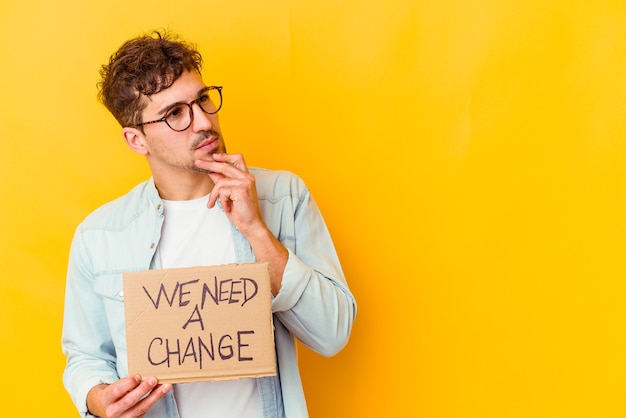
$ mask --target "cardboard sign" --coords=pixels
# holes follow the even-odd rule
[[[276,375],[276,368],[268,263],[251,263],[216,266],[153,270],[123,274],[128,358],[129,373],[156,377],[160,383],[177,383],[207,380],[221,380]]]

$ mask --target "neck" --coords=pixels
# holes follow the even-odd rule
[[[158,176],[153,173],[154,181],[160,197],[165,200],[181,201],[182,200],[191,200],[205,196],[210,193],[213,188],[214,184],[208,175],[203,173],[186,173],[186,176]]]

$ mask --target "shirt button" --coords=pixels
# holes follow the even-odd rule
[[[153,249],[155,248],[155,243],[151,243],[150,248]]]

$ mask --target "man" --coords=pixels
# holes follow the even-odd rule
[[[356,312],[356,303],[346,283],[328,231],[318,209],[304,183],[292,173],[249,168],[241,154],[227,154],[217,115],[222,105],[222,87],[205,85],[201,77],[202,56],[190,45],[170,34],[157,33],[127,41],[102,68],[99,97],[122,126],[122,135],[130,149],[146,157],[153,176],[124,195],[94,211],[78,226],[72,245],[68,270],[62,344],[67,361],[63,382],[82,416],[117,417],[193,418],[200,417],[305,417],[307,412],[297,364],[294,338],[327,357],[341,351],[349,337]],[[159,384],[154,376],[128,376],[122,284],[122,273],[143,270],[247,262],[269,262],[278,376],[185,384]]]

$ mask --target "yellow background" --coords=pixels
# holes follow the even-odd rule
[[[440,0],[338,1],[334,0],[146,1],[3,1],[0,5],[0,114],[2,202],[0,206],[2,273],[0,288],[3,416],[75,416],[60,380],[65,361],[60,350],[64,277],[70,240],[76,225],[95,207],[123,193],[150,173],[143,159],[125,148],[115,121],[95,99],[99,67],[125,39],[158,27],[168,27],[197,43],[206,60],[205,82],[224,85],[225,106],[220,116],[229,151],[244,153],[250,165],[293,170],[305,178],[324,213],[360,307],[352,338],[345,351],[329,359],[301,349],[301,368],[312,417],[620,417],[626,415],[625,263],[626,211],[626,4],[621,0]]]

